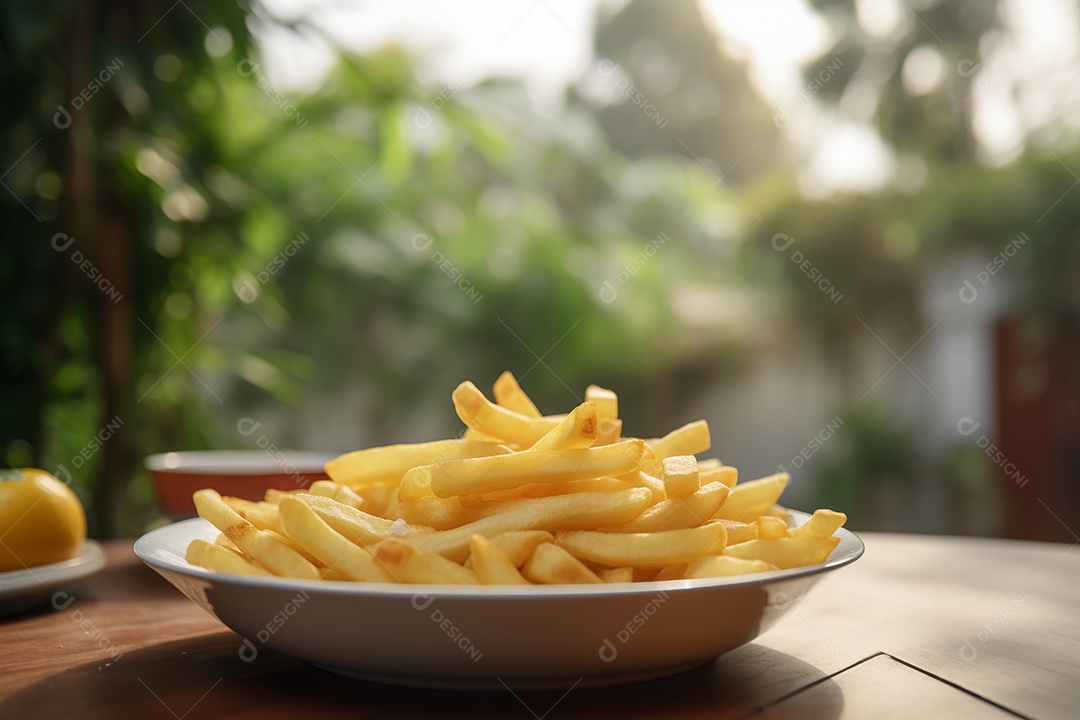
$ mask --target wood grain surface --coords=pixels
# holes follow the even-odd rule
[[[240,657],[241,640],[133,557],[130,541],[106,544],[109,565],[101,574],[72,583],[56,605],[0,619],[0,718],[330,718],[438,717],[443,718],[732,718],[754,716],[774,718],[997,718],[1002,717],[1075,718],[1080,701],[1080,556],[1074,545],[864,533],[867,555],[820,585],[789,617],[756,641],[699,669],[661,680],[603,689],[568,688],[561,692],[455,692],[392,687],[342,678],[266,650],[250,663]]]

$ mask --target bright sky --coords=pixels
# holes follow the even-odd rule
[[[263,0],[277,19],[293,19],[306,14],[342,47],[364,52],[395,42],[412,50],[422,61],[420,70],[432,84],[472,85],[491,75],[522,79],[539,104],[560,102],[565,88],[582,78],[592,57],[592,37],[597,13],[603,8],[617,8],[624,0],[458,0],[451,4],[434,0],[380,2],[357,0]],[[873,81],[856,83],[843,99],[842,113],[826,111],[806,95],[800,68],[829,48],[833,31],[828,21],[812,10],[806,0],[699,0],[707,21],[717,34],[724,52],[748,62],[751,80],[761,95],[782,113],[786,134],[801,164],[800,186],[808,195],[826,195],[834,190],[879,188],[894,182],[916,189],[925,171],[914,158],[896,157],[867,123],[878,100]],[[1025,133],[1061,117],[1073,129],[1080,129],[1080,24],[1074,0],[1003,0],[1009,30],[985,41],[998,53],[987,66],[971,69],[975,78],[976,131],[988,162],[1005,162],[1020,150]],[[264,48],[269,79],[282,89],[302,89],[315,86],[334,60],[330,49],[321,39],[301,40],[294,34],[263,23],[255,28]],[[869,38],[885,38],[899,28],[918,21],[901,0],[857,0],[859,25]],[[903,70],[905,85],[915,95],[933,90],[948,74],[971,68],[949,67],[938,49],[930,45],[911,55]]]

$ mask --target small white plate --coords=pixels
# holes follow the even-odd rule
[[[606,685],[650,679],[691,669],[752,640],[792,609],[811,587],[831,571],[855,561],[864,553],[863,542],[851,531],[838,530],[839,544],[825,564],[732,578],[593,585],[531,586],[460,586],[338,582],[230,576],[190,565],[184,560],[187,544],[196,537],[212,541],[219,533],[209,522],[196,518],[154,530],[134,543],[137,556],[212,615],[247,639],[238,641],[238,657],[251,661],[265,647],[344,675],[390,684],[471,689],[566,689],[573,685]],[[809,516],[793,512],[797,525]]]
[[[75,557],[68,560],[15,571],[0,573],[0,614],[8,614],[22,611],[43,603],[50,598],[54,591],[69,583],[96,573],[105,567],[106,561],[102,546],[94,540],[84,540]]]

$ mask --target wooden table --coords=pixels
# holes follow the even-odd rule
[[[866,556],[821,584],[812,597],[764,637],[702,668],[666,679],[613,688],[525,694],[434,691],[389,687],[342,678],[266,650],[250,663],[239,658],[240,640],[135,558],[127,541],[107,543],[108,569],[69,586],[70,605],[0,619],[0,718],[260,718],[384,717],[539,718],[603,717],[994,718],[1008,717],[1073,718],[1080,716],[1080,557],[1071,545],[865,533]]]

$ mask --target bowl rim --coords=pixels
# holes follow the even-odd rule
[[[268,450],[208,450],[174,451],[151,454],[144,459],[144,467],[153,473],[180,475],[212,475],[236,477],[261,477],[271,475],[283,475],[325,473],[324,465],[339,454],[331,452],[315,451],[300,451],[289,449],[277,449],[272,452]]]
[[[166,555],[171,550],[162,550],[163,538],[185,532],[189,541],[198,537],[209,539],[218,535],[217,529],[203,518],[197,517],[161,527],[146,533],[135,541],[133,548],[139,559],[151,567],[209,581],[272,590],[303,590],[325,595],[358,595],[393,598],[404,598],[487,599],[572,598],[638,595],[652,595],[671,592],[677,593],[715,587],[752,586],[826,573],[853,563],[865,554],[865,544],[856,533],[841,527],[835,534],[841,540],[824,564],[720,578],[687,579],[592,585],[463,586],[428,584],[409,584],[253,577],[214,572],[188,563],[179,555],[179,562]],[[798,526],[811,516],[801,511],[789,510]]]

